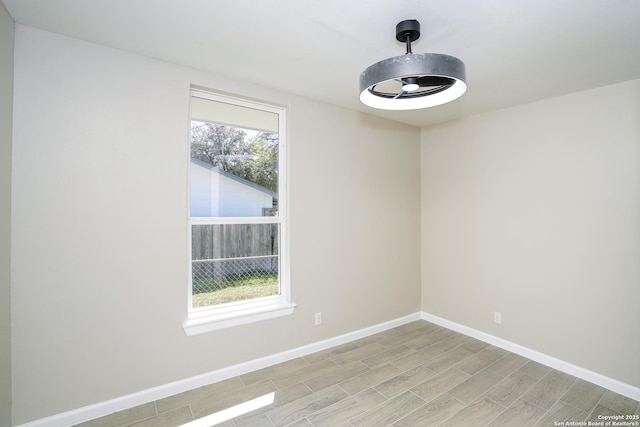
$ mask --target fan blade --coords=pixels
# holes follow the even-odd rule
[[[422,87],[428,87],[439,86],[450,85],[454,83],[454,80],[448,77],[438,76],[422,76],[418,78],[418,84]]]
[[[397,99],[403,95],[407,93],[407,92],[403,90],[394,97],[393,98],[393,99]]]

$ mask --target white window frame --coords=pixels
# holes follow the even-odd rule
[[[287,165],[288,153],[286,119],[286,108],[202,90],[192,88],[191,96],[274,113],[278,115],[279,159],[278,200],[278,217],[190,217],[190,200],[189,196],[187,209],[189,213],[188,228],[188,305],[187,318],[183,325],[185,332],[189,336],[292,314],[296,304],[291,302],[289,245],[288,232],[288,192]],[[278,271],[280,290],[279,295],[199,308],[192,308],[192,225],[198,224],[279,224],[280,239],[279,244],[279,267]],[[190,165],[190,152],[187,160]],[[191,111],[188,118],[191,122]]]

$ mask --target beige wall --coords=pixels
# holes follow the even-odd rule
[[[333,106],[20,26],[16,30],[15,103],[13,257],[14,422],[22,423],[322,340],[419,311],[419,130]],[[291,159],[291,246],[293,300],[299,305],[291,316],[187,338],[182,328],[186,310],[187,246],[188,107],[190,83],[287,105]],[[323,325],[315,327],[313,313],[323,311]]]
[[[477,116],[424,129],[421,136],[422,252],[422,304],[424,311],[505,339],[640,388],[640,223],[640,80],[636,80]],[[502,312],[503,325],[493,324],[493,311]]]
[[[14,23],[0,1],[0,426],[6,426],[11,425],[11,334],[10,273],[11,261],[10,248],[11,226],[11,162],[13,79],[13,57]]]

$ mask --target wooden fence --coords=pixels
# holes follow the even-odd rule
[[[214,288],[222,288],[226,286],[230,277],[245,277],[278,272],[278,224],[218,224],[214,225],[192,225],[192,272],[194,289],[196,293],[196,285],[204,290]]]
[[[218,224],[214,225],[192,225],[192,260],[218,259],[261,256],[278,254],[278,224]]]

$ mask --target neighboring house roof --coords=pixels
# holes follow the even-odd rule
[[[198,159],[191,158],[191,162],[197,165],[219,174],[240,183],[265,193],[275,199],[278,199],[278,193],[275,192],[250,181],[240,177],[236,175],[218,168]]]

